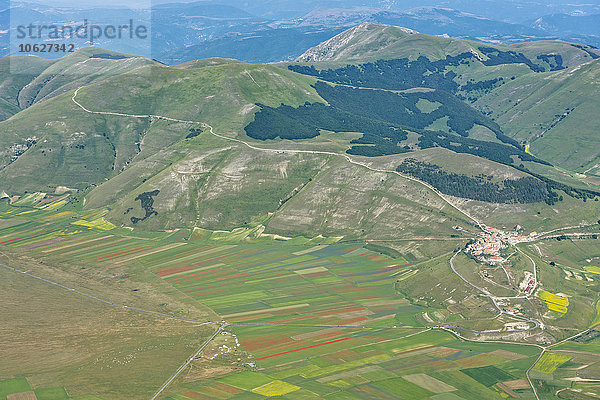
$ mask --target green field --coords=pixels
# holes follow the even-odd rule
[[[187,240],[190,230],[148,233],[76,222],[102,220],[104,210],[84,212],[68,209],[10,207],[3,205],[0,238],[5,263],[28,267],[39,275],[109,298],[113,302],[198,320],[225,321],[231,324],[186,371],[185,379],[176,380],[165,395],[172,399],[196,398],[200,394],[216,399],[259,398],[278,393],[283,398],[298,399],[318,396],[326,398],[393,398],[400,393],[411,398],[502,398],[499,383],[522,379],[540,351],[530,346],[463,342],[449,333],[396,326],[429,324],[423,315],[485,330],[485,302],[480,303],[481,311],[448,307],[445,311],[437,298],[466,296],[468,304],[477,304],[470,289],[462,286],[448,268],[449,255],[438,252],[434,258],[401,259],[401,252],[376,253],[360,243],[328,242],[327,238],[315,239],[299,238],[284,242],[258,237],[241,242],[236,234],[212,237],[209,230],[202,240]],[[48,330],[33,329],[39,322],[34,311],[50,300],[55,307],[44,316],[53,320],[53,333],[63,338],[61,342],[77,350],[77,357],[65,358],[65,349],[53,345],[34,350],[27,384],[14,390],[33,388],[40,398],[56,399],[86,395],[101,398],[134,398],[142,393],[152,393],[201,342],[210,332],[209,328],[194,328],[178,322],[156,324],[154,317],[109,307],[5,270],[2,282],[10,286],[14,304],[4,304],[5,314],[22,322],[14,329],[26,329],[35,343],[46,343]],[[559,292],[551,286],[565,281],[559,268],[536,258],[541,268],[541,278],[550,293]],[[96,337],[110,338],[129,331],[130,342],[88,342],[77,339],[84,326],[95,326]],[[10,349],[2,358],[10,363],[0,370],[0,377],[9,378],[23,367],[23,348],[18,357]],[[414,302],[417,291],[426,289],[434,274],[444,282],[433,297]],[[25,287],[37,294],[26,307],[18,306]],[[111,382],[118,376],[128,376],[127,385],[102,386],[101,382]],[[529,259],[514,256],[515,267],[532,268]],[[163,367],[148,373],[146,365],[159,357]],[[569,309],[581,309],[579,295],[570,297]],[[543,357],[531,373],[549,370]],[[560,362],[552,367],[556,373],[570,375]],[[577,295],[578,282],[560,289]],[[110,316],[111,330],[96,314]],[[64,313],[74,302],[78,305],[78,313]],[[525,398],[532,396],[528,390],[518,392]],[[584,346],[595,352],[594,341]],[[53,368],[34,368],[49,363]],[[434,391],[456,389],[443,394]],[[57,375],[66,368],[71,373]],[[144,330],[129,330],[142,325]]]
[[[114,302],[196,319],[227,320],[231,324],[186,371],[186,380],[178,379],[169,390],[171,399],[195,398],[199,394],[215,399],[264,397],[264,393],[284,393],[283,398],[394,397],[401,391],[415,400],[432,397],[432,391],[402,377],[425,374],[449,387],[457,388],[450,393],[466,399],[478,396],[501,398],[493,385],[502,380],[521,379],[537,355],[534,347],[512,345],[466,343],[445,332],[392,328],[403,324],[420,325],[424,311],[436,315],[433,309],[412,303],[395,290],[394,281],[413,270],[429,267],[420,260],[411,262],[365,249],[361,244],[304,242],[276,243],[263,238],[248,242],[222,241],[190,241],[176,231],[150,234],[71,223],[76,221],[98,219],[102,212],[77,213],[53,210],[4,207],[0,240],[8,263],[26,264],[39,275],[109,298]],[[35,364],[52,363],[53,370],[34,369],[28,377],[34,389],[47,398],[64,396],[64,392],[50,383],[60,382],[70,397],[87,394],[104,399],[152,392],[199,344],[210,330],[163,322],[157,326],[152,317],[110,307],[64,292],[60,289],[5,271],[3,281],[19,294],[24,284],[38,295],[26,308],[5,308],[8,316],[33,324],[39,323],[29,313],[51,298],[56,310],[45,315],[54,321],[56,335],[62,335],[64,343],[79,349],[77,358],[65,359],[61,348],[35,351]],[[98,334],[108,338],[133,326],[144,326],[140,338],[129,332],[135,347],[123,342],[99,349],[90,343],[76,340],[80,324],[97,326]],[[6,378],[23,366],[9,350],[4,359],[13,360],[1,373]],[[98,384],[122,375],[136,380],[136,384],[112,385],[110,390]],[[107,331],[94,309],[111,316],[113,330]],[[164,367],[149,374],[144,366],[157,356]],[[44,343],[42,332],[29,328],[32,341]],[[68,314],[61,312],[76,301],[81,312]],[[73,372],[56,378],[58,372],[66,367]],[[431,381],[416,380],[431,389]],[[115,360],[124,364],[106,369]],[[101,357],[90,358],[88,354],[98,351]],[[72,326],[70,332],[63,332],[61,326]],[[466,371],[486,371],[471,376]],[[146,327],[154,325],[156,336]],[[85,377],[93,371],[94,380]],[[19,305],[19,296],[11,295]]]
[[[124,304],[194,319],[227,320],[231,325],[226,336],[220,335],[186,373],[186,383],[179,379],[170,390],[180,390],[173,398],[194,398],[193,393],[210,393],[215,399],[236,396],[261,396],[265,393],[286,392],[285,397],[300,398],[348,393],[359,398],[375,393],[390,397],[399,383],[416,399],[428,397],[431,392],[401,378],[405,375],[427,373],[433,365],[436,370],[460,372],[475,357],[479,366],[503,362],[511,366],[511,360],[486,354],[499,346],[482,351],[463,350],[450,333],[391,328],[405,321],[417,322],[424,309],[407,301],[394,290],[394,280],[412,268],[413,262],[370,251],[359,244],[276,243],[263,239],[252,242],[188,241],[176,232],[137,235],[115,228],[107,231],[94,224],[88,226],[72,222],[98,219],[102,212],[82,214],[57,210],[5,207],[3,211],[4,227],[0,232],[5,262],[28,267],[37,274]],[[64,348],[46,345],[43,351],[36,349],[28,378],[40,396],[59,398],[65,394],[61,389],[46,389],[60,383],[70,396],[95,395],[103,399],[142,396],[155,390],[208,333],[208,328],[195,328],[166,320],[157,325],[154,317],[111,307],[5,270],[2,282],[10,286],[14,304],[4,304],[5,314],[23,322],[13,329],[26,329],[32,341],[41,344],[48,340],[47,330],[33,329],[38,322],[33,311],[50,300],[55,307],[44,316],[53,320],[53,332],[77,352],[77,357],[67,358]],[[8,377],[23,367],[23,349],[17,354],[9,350],[2,358],[11,361],[0,370],[0,376]],[[78,340],[80,329],[95,325],[95,337],[107,338],[99,343]],[[25,307],[19,306],[25,287],[37,294]],[[104,346],[119,332],[129,332],[130,340]],[[120,375],[129,377],[126,385],[101,386]],[[163,366],[149,373],[144,366],[159,357]],[[78,304],[78,313],[63,313],[74,302]],[[101,316],[110,316],[112,330],[105,325]],[[437,375],[438,380],[452,386],[454,381]],[[208,382],[204,371],[216,371]],[[73,372],[66,375],[56,375],[65,368]],[[33,368],[45,364],[53,365],[52,369]],[[144,330],[127,330],[137,326],[146,326]]]
[[[29,391],[32,389],[29,384],[25,378],[15,378],[13,379],[4,380],[0,381],[0,398],[6,398],[7,395],[17,393]]]
[[[513,377],[502,370],[494,366],[485,366],[487,367],[474,368],[462,370],[462,372],[466,374],[480,383],[488,387],[493,385],[499,382],[511,380]]]

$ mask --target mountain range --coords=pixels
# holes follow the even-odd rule
[[[509,21],[495,22],[445,8],[317,10],[300,19],[277,20],[255,12],[262,4],[161,4],[151,32],[164,56],[114,50],[119,41],[84,47],[55,59],[22,54],[0,58],[0,335],[0,400],[203,399],[480,399],[584,399],[600,396],[599,206],[600,202],[600,50],[588,44],[550,39],[521,41],[534,30],[566,32],[569,24],[559,17],[533,19],[529,27]],[[46,14],[72,22],[86,15],[25,6],[18,11],[40,23]],[[270,2],[274,16],[311,3]],[[107,6],[97,18],[135,16]],[[200,54],[221,56],[192,59]]]
[[[11,14],[14,21],[34,22],[40,25],[61,21],[78,21],[90,16],[99,24],[132,19],[142,21],[151,27],[152,43],[135,44],[125,41],[105,39],[92,44],[124,53],[142,54],[168,64],[176,64],[197,59],[216,57],[233,58],[248,62],[266,62],[291,61],[310,48],[350,27],[366,22],[402,26],[427,34],[482,41],[496,44],[545,39],[559,39],[596,46],[600,46],[600,30],[596,22],[600,12],[593,7],[585,7],[577,14],[566,5],[548,8],[562,13],[532,15],[529,19],[507,18],[501,21],[487,13],[473,13],[467,4],[424,5],[417,7],[406,4],[371,1],[343,2],[318,3],[308,2],[295,4],[283,2],[257,2],[252,5],[235,1],[215,3],[203,1],[187,3],[167,3],[154,5],[152,15],[134,10],[119,10],[115,8],[94,8],[92,12],[84,8],[70,8],[4,1],[5,5],[0,13],[0,55],[5,56],[17,50],[9,47],[9,27]],[[537,7],[538,13],[544,12],[547,8]],[[78,43],[78,47],[86,46],[85,42]]]
[[[403,225],[402,234],[419,233],[424,219],[443,232],[465,217],[423,193],[430,189],[405,178],[409,175],[444,193],[467,200],[478,217],[490,223],[500,218],[516,223],[532,217],[546,227],[594,210],[592,199],[597,197],[600,180],[597,128],[599,51],[589,46],[547,41],[498,46],[421,34],[405,28],[366,23],[346,31],[305,52],[295,63],[252,64],[226,59],[209,59],[168,66],[146,58],[125,55],[97,48],[87,48],[57,60],[16,56],[2,59],[1,90],[3,121],[0,125],[0,190],[10,197],[28,192],[54,192],[58,187],[74,189],[73,206],[88,208],[108,207],[113,222],[145,229],[192,227],[207,229],[252,229],[260,227],[283,235],[309,234],[317,225],[324,234],[358,237],[399,234],[394,227]],[[464,179],[464,188],[447,187],[448,180]],[[377,171],[381,168],[401,173],[387,178]],[[429,168],[442,168],[445,175],[428,175]],[[478,178],[468,171],[488,171]],[[10,74],[11,64],[24,73]],[[503,203],[499,213],[493,204]],[[530,216],[535,209],[540,217]]]

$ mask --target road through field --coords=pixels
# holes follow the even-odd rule
[[[210,343],[218,334],[222,332],[227,325],[222,323],[212,336],[206,340],[196,353],[193,354],[175,373],[155,394],[150,400],[154,400],[158,398],[164,391],[183,371],[195,358],[199,356]]]
[[[152,315],[189,322],[198,325],[218,325],[217,331],[209,338],[202,345],[175,373],[157,392],[152,399],[156,399],[185,369],[210,343],[220,332],[228,326],[279,326],[305,328],[346,328],[356,330],[379,330],[383,329],[392,330],[416,330],[420,333],[425,330],[440,330],[445,331],[463,340],[478,343],[496,343],[513,344],[541,348],[541,355],[550,348],[572,339],[590,330],[591,328],[576,334],[552,345],[544,346],[535,343],[494,340],[479,340],[466,337],[457,332],[461,331],[476,334],[494,333],[490,331],[478,331],[450,325],[422,326],[409,326],[405,325],[391,326],[328,325],[295,324],[273,323],[256,323],[242,322],[230,323],[223,321],[196,320],[134,307],[118,304],[113,302],[62,284],[41,277],[27,271],[22,270],[0,263],[0,267],[29,278],[39,280],[47,284],[55,286],[70,292],[105,304],[109,306]],[[417,333],[412,333],[407,336],[411,336]]]
[[[502,308],[498,305],[497,300],[506,299],[515,299],[526,298],[525,296],[503,297],[494,296],[488,291],[478,286],[471,282],[462,275],[457,271],[454,265],[454,260],[457,255],[463,251],[459,250],[450,258],[450,265],[453,272],[466,283],[480,292],[490,299],[499,313],[494,319],[507,314]],[[508,314],[513,318],[528,322],[534,325],[527,328],[522,331],[532,330],[538,328],[541,324],[539,321],[532,319],[524,317],[520,317],[512,314]],[[534,271],[535,269],[535,262],[530,258],[534,265]],[[525,253],[523,253],[528,257]]]
[[[348,163],[362,167],[374,172],[397,175],[405,179],[421,184],[433,192],[449,205],[470,220],[483,231],[487,231],[486,226],[474,217],[454,203],[450,197],[445,195],[431,185],[418,179],[402,174],[395,170],[382,169],[373,167],[367,163],[359,161],[346,154],[328,151],[285,149],[277,149],[260,147],[240,139],[223,135],[215,132],[212,126],[205,122],[184,120],[158,115],[147,114],[141,115],[102,111],[94,111],[85,107],[77,101],[77,96],[81,87],[75,90],[71,100],[86,113],[94,114],[134,118],[146,118],[198,125],[208,130],[211,135],[226,141],[238,143],[256,151],[275,153],[314,154],[338,157],[343,157]],[[547,349],[571,339],[588,331],[588,329],[550,346],[544,346],[534,343],[468,339],[457,332],[462,331],[479,334],[484,333],[491,333],[491,331],[475,331],[454,326],[415,327],[407,326],[379,327],[369,326],[314,325],[292,324],[260,323],[235,323],[229,324],[224,321],[217,322],[205,321],[196,321],[190,320],[190,322],[219,325],[219,329],[203,346],[195,355],[199,354],[218,333],[228,325],[282,326],[330,328],[330,327],[360,329],[435,329],[447,331],[464,340],[482,343],[506,343],[536,347],[542,349],[538,361]],[[118,305],[52,282],[28,273],[7,266],[1,265],[14,271],[26,274],[32,277],[114,306],[126,308],[136,311],[147,312],[172,318],[173,316]],[[498,316],[505,314],[496,302],[497,298],[485,290],[471,283],[456,271],[453,264],[454,259],[460,251],[454,254],[450,261],[450,265],[453,271],[466,283],[490,298],[494,305],[499,311]],[[155,395],[154,399],[181,373],[194,357],[191,357]],[[532,366],[527,370],[526,375],[533,390],[536,398],[538,398],[538,394],[529,376]],[[535,329],[540,325],[537,321],[525,318],[514,317],[535,324],[527,330]],[[537,275],[535,262],[530,258],[534,266],[534,274]],[[542,233],[542,235],[546,235],[554,231]]]

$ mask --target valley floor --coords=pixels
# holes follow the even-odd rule
[[[44,390],[60,386],[65,398],[164,398],[246,398],[278,395],[284,398],[437,398],[501,398],[505,397],[544,398],[560,389],[562,394],[596,390],[597,337],[596,303],[586,302],[594,281],[595,268],[552,267],[547,263],[556,253],[550,231],[531,243],[517,245],[508,276],[516,283],[535,270],[542,292],[519,300],[521,306],[506,302],[512,289],[503,282],[493,284],[477,270],[493,270],[454,251],[463,247],[466,239],[434,240],[435,255],[418,260],[395,252],[393,257],[369,250],[369,244],[326,238],[280,240],[260,236],[239,241],[233,233],[195,241],[190,230],[144,233],[116,227],[102,219],[103,210],[84,213],[66,208],[16,207],[3,203],[0,221],[3,285],[9,300],[2,305],[11,329],[0,331],[12,348],[3,350],[4,366],[0,369],[1,387],[33,388],[42,400]],[[556,288],[556,269],[583,278],[563,287],[570,301],[564,310],[551,311]],[[593,239],[571,233],[570,243],[591,243],[585,257],[594,255]],[[62,346],[87,349],[67,359]],[[45,335],[36,327],[41,323],[53,328],[54,335]],[[529,320],[528,328],[507,329],[508,325]],[[519,307],[520,316],[507,311],[510,306]],[[136,326],[143,339],[132,334]],[[36,361],[23,365],[23,357]],[[583,255],[568,257],[579,262]],[[76,308],[81,315],[66,311]]]

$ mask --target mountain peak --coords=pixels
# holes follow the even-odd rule
[[[310,62],[334,60],[345,58],[352,58],[352,54],[363,54],[365,46],[371,51],[376,51],[378,47],[383,47],[392,42],[397,41],[399,37],[416,34],[419,33],[411,29],[369,22],[365,22],[357,26],[353,27],[310,49],[295,60],[298,62]]]

